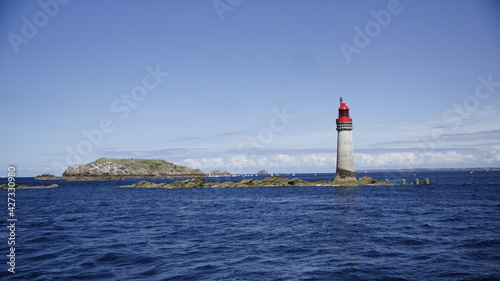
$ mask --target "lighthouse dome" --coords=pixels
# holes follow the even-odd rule
[[[336,120],[338,124],[339,123],[347,122],[348,123],[352,122],[352,120],[349,116],[349,107],[343,102],[342,101],[342,97],[340,100],[339,114],[339,118]]]
[[[349,110],[348,106],[344,103],[343,102],[339,108],[339,110]]]

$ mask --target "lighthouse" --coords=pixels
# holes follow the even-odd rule
[[[346,104],[342,100],[342,96],[340,99],[339,116],[336,120],[338,134],[337,145],[337,162],[336,173],[334,181],[334,184],[351,184],[355,182],[356,178],[354,166],[353,146],[352,137],[352,131],[353,129],[352,120],[349,115],[349,109]]]

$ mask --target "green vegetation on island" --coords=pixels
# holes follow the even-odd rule
[[[203,177],[207,175],[199,169],[192,169],[185,166],[175,164],[162,160],[140,159],[123,159],[101,158],[93,162],[82,165],[74,165],[66,169],[62,176],[63,179],[70,180],[116,180],[128,178],[153,178],[176,177]]]

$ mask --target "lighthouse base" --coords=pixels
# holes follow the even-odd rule
[[[335,176],[333,184],[336,185],[349,185],[356,184],[357,182],[355,172],[343,169],[337,169],[336,176]]]

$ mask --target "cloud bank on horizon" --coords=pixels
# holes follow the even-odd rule
[[[335,129],[339,97],[343,96],[352,116],[356,169],[500,167],[500,17],[500,5],[491,1],[376,0],[352,3],[348,1],[234,1],[222,0],[189,2],[183,1],[78,1],[56,0],[22,1],[7,0],[1,2],[0,80],[2,128],[5,133],[0,150],[0,166],[16,165],[20,176],[32,176],[46,172],[60,174],[68,165],[88,163],[102,157],[162,159],[208,172],[217,169],[238,173],[252,173],[264,169],[274,172],[335,172],[337,133]]]

